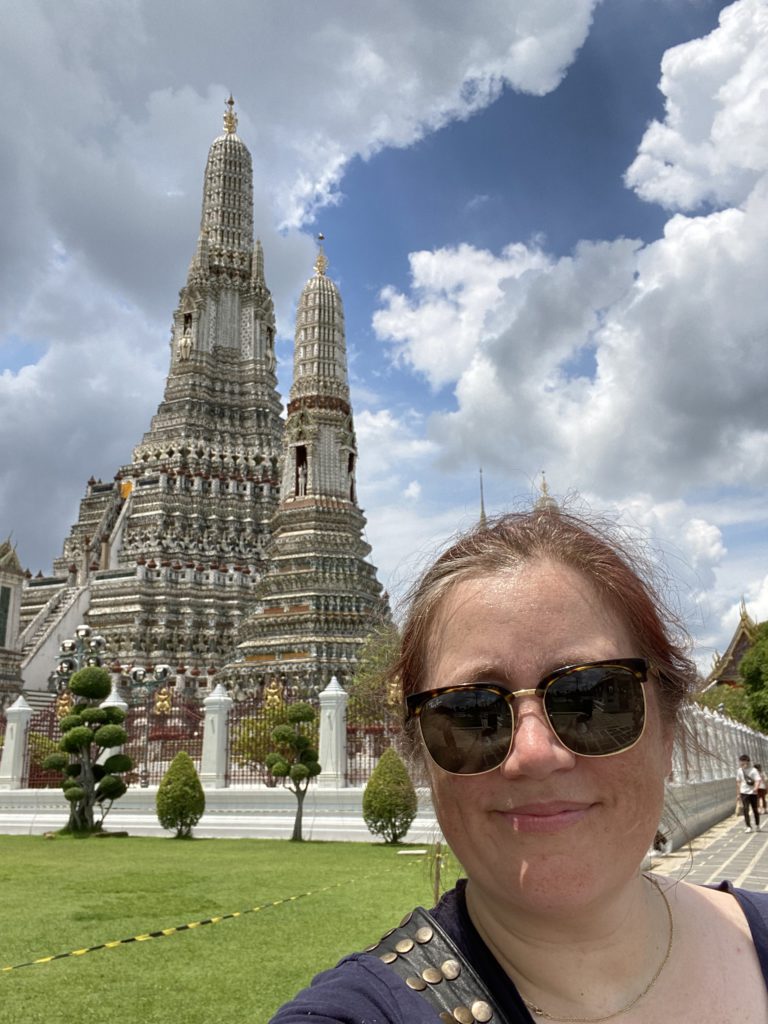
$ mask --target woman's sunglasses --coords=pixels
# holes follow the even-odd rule
[[[420,692],[406,697],[407,719],[418,717],[423,740],[430,757],[442,769],[453,774],[474,775],[492,771],[504,762],[511,750],[515,728],[513,700],[521,696],[539,696],[549,725],[559,742],[572,753],[588,757],[606,757],[628,750],[641,739],[646,721],[646,702],[643,684],[647,679],[649,667],[646,659],[630,658],[562,667],[541,679],[536,688],[511,691],[496,683],[481,682]]]

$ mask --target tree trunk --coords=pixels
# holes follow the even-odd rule
[[[96,787],[89,747],[76,752],[80,762],[81,770],[78,781],[85,794],[82,799],[71,804],[69,821],[67,826],[69,831],[80,833],[89,833],[93,831],[95,792]]]
[[[306,785],[303,789],[295,786],[294,791],[297,801],[297,810],[294,825],[291,841],[303,841],[302,829],[303,804],[306,791]]]

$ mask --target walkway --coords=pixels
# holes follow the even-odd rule
[[[725,879],[730,880],[734,885],[759,891],[768,891],[768,817],[763,818],[763,832],[745,833],[743,817],[733,815],[695,839],[690,845],[664,857],[654,858],[652,865],[654,872],[694,883],[706,884],[717,883]]]

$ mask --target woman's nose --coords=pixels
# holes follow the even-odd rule
[[[515,709],[515,730],[511,749],[501,768],[502,774],[508,778],[523,776],[542,779],[554,771],[572,768],[576,762],[576,755],[565,748],[559,741],[550,726],[539,698],[520,698]]]

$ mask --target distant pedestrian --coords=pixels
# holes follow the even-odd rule
[[[754,768],[750,766],[750,759],[746,754],[742,754],[739,759],[739,768],[737,774],[737,786],[738,798],[740,799],[745,820],[746,832],[752,832],[749,813],[751,808],[757,832],[761,830],[758,803],[757,785],[762,775]]]
[[[760,778],[757,784],[758,806],[758,811],[765,813],[766,811],[766,794],[767,792],[766,781],[761,764],[755,762],[754,769],[759,773]]]

